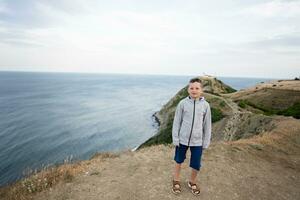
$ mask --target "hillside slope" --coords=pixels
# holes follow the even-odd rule
[[[266,131],[272,130],[277,125],[273,122],[276,115],[282,115],[293,116],[296,118],[300,118],[300,81],[296,80],[283,80],[261,83],[249,88],[234,92],[234,90],[214,77],[198,77],[203,81],[204,89],[204,98],[210,103],[212,111],[212,119],[213,123],[212,132],[212,140],[215,141],[225,140],[223,141],[237,140],[243,138],[248,138]],[[172,139],[171,133],[175,110],[177,105],[180,100],[188,96],[187,89],[187,85],[171,99],[155,115],[160,124],[158,133],[152,137],[138,148],[159,144],[166,144],[171,143]]]
[[[139,148],[143,148],[143,147],[152,145],[161,144],[171,143],[172,137],[171,139],[171,134],[172,124],[176,107],[180,100],[188,96],[188,92],[187,91],[188,85],[187,85],[179,91],[178,91],[176,95],[167,102],[162,108],[162,109],[154,114],[156,118],[160,125],[158,133],[142,144]],[[221,120],[224,116],[223,114],[230,111],[231,109],[224,101],[220,96],[220,94],[227,94],[231,92],[235,92],[235,90],[221,81],[214,77],[210,76],[203,76],[199,77],[202,80],[204,96],[211,106],[212,114],[212,121],[215,122]]]
[[[272,132],[266,132],[262,135],[249,139],[227,142],[213,142],[209,149],[204,152],[201,171],[198,180],[202,190],[200,198],[216,200],[219,199],[226,200],[239,199],[243,200],[250,199],[270,199],[275,200],[290,199],[292,200],[300,198],[300,124],[298,120],[290,118],[277,117],[278,125]],[[128,152],[122,153],[116,157],[108,158],[97,157],[92,159],[86,170],[88,172],[79,175],[70,183],[62,183],[50,190],[38,194],[34,199],[47,199],[51,200],[68,199],[101,199],[105,200],[122,199],[126,200],[141,199],[197,199],[189,191],[185,185],[182,193],[177,198],[171,191],[171,183],[174,163],[172,159],[174,151],[173,147],[169,145],[159,145],[144,148],[136,152]],[[182,169],[182,181],[185,181],[189,176],[190,170],[188,166],[189,157],[189,153]]]
[[[286,115],[290,115],[294,116],[299,119],[300,117],[300,80],[279,80],[266,83],[261,83],[249,88],[230,94],[222,95],[222,96],[230,98],[235,102],[247,109],[255,113],[276,114]]]

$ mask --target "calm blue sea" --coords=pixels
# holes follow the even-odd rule
[[[133,149],[155,134],[157,130],[157,126],[151,114],[157,111],[188,82],[191,77],[187,76],[139,75],[105,74],[55,73],[19,72],[0,72],[0,186],[16,181],[20,178],[30,169],[39,169],[48,165],[61,163],[66,159],[78,160],[87,159],[97,152],[110,151],[117,151],[125,149]],[[218,78],[236,89],[248,87],[267,79],[238,78],[220,77]]]

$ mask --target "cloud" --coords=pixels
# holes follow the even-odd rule
[[[257,41],[250,43],[252,47],[267,48],[274,48],[278,47],[287,48],[298,48],[296,49],[300,50],[300,32],[297,32],[293,34],[283,35],[279,35],[275,37],[269,38],[265,38],[267,39]]]
[[[7,11],[0,13],[0,43],[10,44],[14,46],[27,47],[48,46],[53,40],[52,38],[50,41],[48,36],[53,35],[51,29],[51,28],[56,27],[63,26],[65,17],[67,13],[61,10],[55,9],[46,1],[37,1],[29,0],[24,3],[24,1],[1,1],[0,7],[5,7]]]
[[[225,73],[228,67],[241,65],[248,66],[276,66],[283,61],[292,66],[296,66],[294,57],[298,56],[299,47],[300,17],[298,13],[299,2],[293,1],[234,1],[204,1],[192,0],[184,2],[175,0],[167,3],[157,0],[149,2],[133,0],[125,1],[97,1],[67,0],[39,1],[29,0],[25,2],[21,1],[0,0],[0,54],[4,56],[0,58],[0,70],[4,66],[36,66],[36,69],[50,69],[54,70],[75,71],[87,70],[91,71],[120,72],[126,71],[135,73],[152,72],[172,72],[172,67],[176,67],[175,72],[182,74],[186,70],[194,71],[197,66],[206,66],[214,72]],[[269,58],[273,63],[263,60]],[[277,57],[272,59],[272,55]]]
[[[15,30],[12,29],[8,30],[2,28],[1,30],[0,28],[0,43],[10,44],[14,46],[33,47],[42,46],[42,44],[40,44],[33,38],[31,34],[30,34],[25,31],[21,31],[17,29]]]
[[[254,16],[267,17],[267,18],[272,17],[299,17],[300,15],[300,2],[298,1],[280,1],[276,0],[278,1],[273,1],[262,3],[248,7],[247,7],[243,9],[238,13],[242,14]]]
[[[3,5],[3,2],[0,2],[0,14],[3,14],[1,15],[5,14],[9,14],[11,12],[7,7],[4,3]]]

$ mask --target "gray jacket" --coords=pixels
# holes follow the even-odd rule
[[[209,103],[202,96],[199,100],[195,100],[189,96],[180,101],[177,105],[174,118],[172,130],[172,134],[173,144],[176,145],[182,144],[188,146],[202,146],[205,150],[209,146],[211,138],[211,112]]]

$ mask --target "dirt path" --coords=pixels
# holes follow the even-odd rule
[[[137,152],[126,152],[117,157],[104,159],[102,158],[94,158],[90,165],[87,173],[78,176],[70,183],[61,183],[51,190],[37,195],[35,199],[51,199],[55,200],[72,199],[101,199],[105,200],[122,199],[185,199],[222,199],[226,200],[241,199],[281,199],[300,199],[300,171],[299,167],[291,166],[281,163],[277,159],[266,160],[258,154],[262,155],[262,151],[248,146],[244,148],[236,147],[223,143],[214,143],[210,147],[203,155],[202,166],[198,181],[202,189],[200,197],[193,196],[185,185],[183,187],[183,193],[176,197],[171,191],[171,184],[173,168],[174,164],[173,157],[174,150],[172,146],[165,146],[161,145],[143,149]],[[182,170],[182,180],[186,180],[189,176],[190,170],[187,159],[183,165]],[[187,158],[191,155],[188,153]]]
[[[229,111],[225,113],[226,117],[224,118],[219,122],[215,124],[214,125],[214,129],[213,131],[215,135],[216,133],[214,140],[219,140],[230,141],[234,139],[235,135],[235,134],[239,128],[240,124],[249,118],[253,113],[247,110],[243,110],[234,102],[228,97],[226,95],[220,96],[209,94],[208,94],[211,98],[215,98],[219,99],[225,103],[229,109]]]
[[[235,133],[238,128],[238,126],[240,123],[242,119],[241,115],[245,114],[245,112],[241,112],[239,109],[238,105],[228,98],[222,98],[227,105],[232,109],[231,114],[228,118],[228,120],[223,130],[224,139],[225,141],[229,141],[233,139],[234,135],[233,133]],[[247,113],[249,113],[248,110]]]

